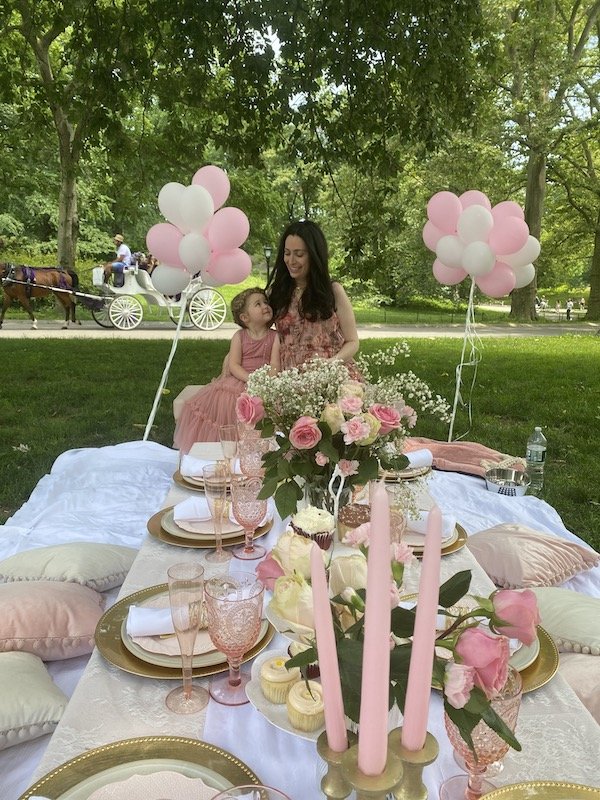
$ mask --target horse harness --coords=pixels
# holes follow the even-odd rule
[[[31,299],[32,292],[35,285],[37,285],[36,278],[36,269],[42,270],[46,269],[59,272],[59,284],[57,288],[69,291],[73,288],[69,286],[66,280],[64,270],[54,267],[45,267],[34,268],[27,266],[19,266],[8,262],[3,265],[5,268],[5,275],[1,278],[2,284],[15,284],[24,285],[27,298]],[[19,267],[22,272],[22,280],[16,279],[16,271]],[[43,288],[49,288],[44,286]]]

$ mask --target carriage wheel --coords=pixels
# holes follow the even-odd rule
[[[205,287],[197,291],[191,298],[188,305],[188,310],[189,316],[194,325],[203,330],[214,330],[220,326],[225,319],[226,313],[226,303],[222,295],[214,289]]]
[[[173,323],[178,324],[182,308],[181,302],[171,304],[167,308],[170,319]],[[190,328],[194,327],[194,324],[190,318],[188,307],[186,306],[184,318],[182,325],[183,328]]]
[[[95,322],[102,327],[110,329],[114,327],[109,315],[109,304],[105,302],[100,309],[91,309],[92,316]]]
[[[143,309],[141,303],[134,297],[130,295],[119,295],[114,298],[110,304],[108,310],[109,317],[114,326],[120,330],[132,330],[138,326],[141,322],[143,317]]]

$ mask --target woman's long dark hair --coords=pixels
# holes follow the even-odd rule
[[[293,222],[284,230],[279,245],[274,268],[267,285],[266,289],[275,319],[284,315],[289,307],[295,286],[284,261],[285,241],[290,236],[297,236],[302,239],[308,252],[310,268],[308,273],[307,282],[299,306],[300,315],[311,321],[329,319],[335,310],[335,302],[331,278],[329,274],[327,242],[321,229],[316,223],[307,220]]]

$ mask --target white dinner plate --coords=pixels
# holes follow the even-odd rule
[[[251,675],[251,681],[246,684],[245,690],[251,704],[273,725],[281,730],[301,738],[316,742],[320,734],[324,730],[324,726],[312,732],[301,731],[292,726],[288,718],[286,704],[275,704],[265,698],[260,685],[260,672],[262,664],[268,659],[279,656],[288,658],[288,654],[269,650],[258,655],[252,664]]]
[[[538,657],[540,650],[540,641],[538,636],[531,645],[522,644],[512,655],[510,659],[510,663],[516,670],[520,671],[531,665]]]
[[[195,539],[208,538],[214,539],[214,528],[212,520],[193,522],[185,521],[186,529],[174,521],[174,510],[171,508],[165,512],[161,520],[161,526],[168,533],[179,538]],[[239,536],[243,529],[238,523],[235,523],[228,519],[224,519],[222,527],[223,540]]]
[[[423,549],[425,544],[426,535],[407,529],[405,533],[402,536],[402,542],[411,547]],[[442,540],[442,546],[443,548],[454,544],[458,539],[459,532],[456,526],[449,536]]]
[[[275,629],[289,640],[303,644],[311,643],[315,636],[315,631],[308,627],[293,623],[277,614],[269,603],[265,608],[265,616]]]

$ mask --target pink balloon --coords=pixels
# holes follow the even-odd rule
[[[507,217],[516,217],[524,221],[524,212],[520,205],[513,201],[503,201],[492,207],[492,216],[494,217],[495,223]]]
[[[250,227],[248,219],[245,213],[239,209],[234,207],[229,207],[221,209],[215,213],[208,226],[207,237],[213,250],[218,251],[223,251],[232,250],[238,248],[245,242],[249,235]]]
[[[483,206],[489,210],[492,208],[491,203],[486,194],[478,190],[467,190],[459,197],[463,210],[472,205],[479,205]]]
[[[499,219],[495,224],[488,238],[488,244],[496,255],[500,255],[516,253],[519,250],[527,243],[529,235],[529,229],[526,223],[522,220],[513,216],[510,216]]]
[[[222,283],[235,284],[242,282],[250,275],[252,265],[250,257],[246,252],[240,249],[234,249],[229,251],[216,254],[209,264],[206,270],[208,274]]]
[[[169,223],[157,223],[148,230],[146,237],[146,241],[148,249],[159,261],[176,267],[185,268],[179,256],[179,244],[183,237],[182,232],[176,227]]]
[[[221,169],[213,165],[207,165],[197,170],[192,179],[192,183],[204,187],[211,194],[214,204],[215,209],[220,208],[227,199],[230,192],[230,182],[226,173]]]
[[[461,269],[451,268],[446,266],[438,259],[436,259],[433,264],[433,274],[437,281],[445,285],[454,285],[459,283],[466,277],[468,273]]]
[[[497,298],[502,297],[508,294],[515,288],[516,278],[512,269],[506,264],[500,261],[496,261],[494,268],[490,273],[475,278],[476,283],[480,290],[491,297]]]
[[[430,221],[438,228],[445,233],[456,234],[456,225],[463,208],[457,196],[451,192],[447,191],[442,191],[433,195],[429,201],[427,207],[427,214]]]
[[[434,252],[435,252],[439,239],[445,235],[445,233],[428,220],[423,227],[422,236],[424,242],[427,248]]]

